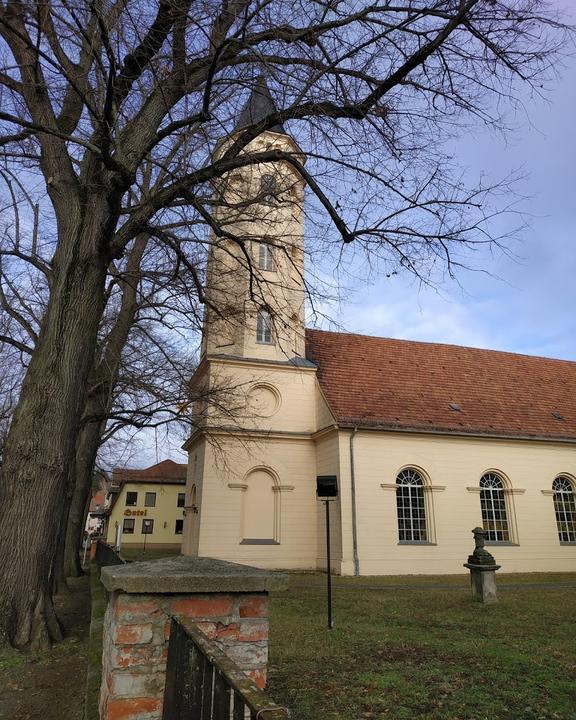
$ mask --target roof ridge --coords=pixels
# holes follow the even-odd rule
[[[565,363],[571,365],[576,365],[576,360],[539,355],[489,348],[482,348],[466,345],[461,345],[454,343],[446,343],[430,341],[399,338],[386,336],[370,335],[353,332],[344,331],[340,332],[313,328],[305,328],[305,333],[319,333],[336,336],[356,337],[371,340],[389,341],[414,345],[462,349],[480,353],[497,354],[516,357],[523,357],[531,359]]]

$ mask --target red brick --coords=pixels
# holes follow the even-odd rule
[[[148,623],[143,624],[125,625],[121,625],[116,628],[115,639],[114,638],[115,643],[123,645],[144,644],[149,642],[152,638],[152,625]]]
[[[262,596],[250,596],[240,602],[239,613],[241,618],[248,617],[267,617],[268,605],[268,599],[266,595]]]
[[[237,639],[240,641],[262,641],[268,639],[269,631],[267,622],[259,621],[249,622],[251,621],[245,621],[240,624]]]
[[[115,616],[118,622],[145,620],[153,615],[158,615],[161,611],[156,603],[149,600],[137,602],[128,602],[121,599],[116,603]]]
[[[119,699],[108,702],[107,709],[107,720],[137,720],[143,715],[147,713],[159,712],[162,704],[161,700],[150,698],[139,698],[135,699]]]
[[[215,596],[195,596],[174,600],[171,605],[171,612],[191,618],[201,617],[210,618],[225,616],[231,613],[233,605],[233,601],[230,595]]]
[[[160,647],[149,644],[144,645],[126,646],[113,646],[112,651],[111,662],[113,667],[120,668],[127,668],[135,666],[150,665],[163,659]]]
[[[264,689],[266,685],[266,669],[255,669],[257,670],[252,670],[245,672],[255,683],[260,689]]]

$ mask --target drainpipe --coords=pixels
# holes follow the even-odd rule
[[[351,483],[352,534],[353,548],[354,576],[360,576],[360,569],[358,552],[357,529],[356,502],[355,468],[354,461],[354,439],[357,432],[357,427],[354,427],[350,437],[350,461]]]

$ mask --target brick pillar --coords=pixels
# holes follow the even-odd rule
[[[104,621],[100,720],[154,720],[161,719],[171,615],[194,619],[208,638],[214,640],[225,653],[262,688],[266,681],[268,633],[268,589],[285,586],[284,576],[244,566],[206,558],[179,557],[148,562],[102,568],[102,582],[111,594]]]

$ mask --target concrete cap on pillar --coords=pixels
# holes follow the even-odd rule
[[[260,592],[285,589],[288,585],[288,577],[284,574],[212,558],[202,557],[178,556],[149,561],[102,567],[101,580],[107,591],[122,591],[126,593],[163,594],[181,593]]]

